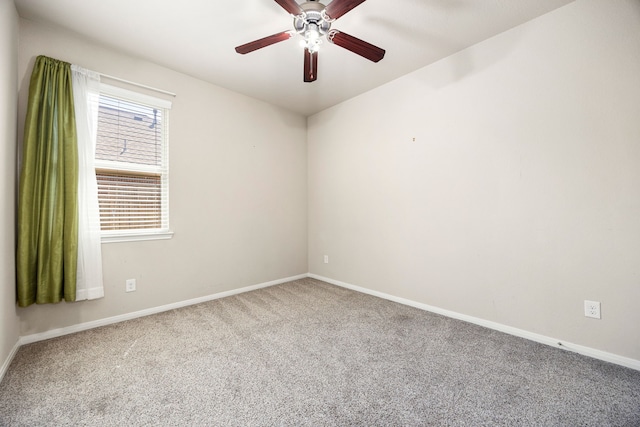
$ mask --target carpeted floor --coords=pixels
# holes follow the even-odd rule
[[[375,426],[640,426],[640,372],[635,371],[310,279],[305,279],[21,347],[0,387],[0,426],[313,426],[333,425]]]

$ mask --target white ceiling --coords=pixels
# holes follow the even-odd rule
[[[332,27],[386,49],[386,57],[378,63],[373,63],[340,47],[325,42],[319,54],[317,82],[303,83],[303,52],[295,38],[243,55],[237,54],[233,47],[292,28],[292,17],[273,0],[120,0],[98,1],[76,0],[15,0],[19,14],[26,19],[53,24],[69,29],[100,43],[212,83],[306,115],[315,113],[436,61],[571,2],[572,0],[368,0],[336,21]]]

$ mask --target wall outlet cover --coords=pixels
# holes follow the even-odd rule
[[[601,319],[601,307],[600,302],[596,301],[585,300],[584,303],[584,316],[592,318]]]

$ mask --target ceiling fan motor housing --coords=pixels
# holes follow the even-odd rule
[[[300,5],[300,8],[305,12],[302,14],[294,17],[294,28],[296,32],[304,35],[309,28],[314,28],[318,31],[320,35],[325,35],[330,30],[331,24],[324,13],[325,5],[317,1],[308,1]]]

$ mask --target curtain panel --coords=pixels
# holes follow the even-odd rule
[[[78,152],[78,251],[76,293],[76,300],[94,299],[104,297],[103,284],[100,223],[97,180],[95,170],[95,155],[97,135],[98,111],[100,92],[100,79],[99,74],[76,65],[71,65],[77,134]]]
[[[81,256],[79,265],[78,249],[90,245],[95,248],[95,238],[93,242],[81,233],[79,242],[79,223],[86,223],[85,219],[80,220],[79,212],[84,212],[87,196],[79,197],[79,185],[85,186],[86,178],[80,179],[79,170],[85,175],[92,164],[87,165],[85,159],[86,134],[91,134],[91,125],[85,116],[76,121],[73,74],[70,63],[39,55],[36,59],[30,82],[28,104],[24,132],[18,202],[16,267],[18,305],[24,307],[32,304],[56,303],[64,300],[68,302],[77,300],[78,274],[80,270],[83,298],[88,298],[84,269],[85,262]],[[94,286],[102,287],[102,273],[100,260],[99,279],[92,280]],[[82,110],[81,96],[75,95]],[[80,167],[79,151],[84,156]],[[97,185],[93,191],[97,202]],[[79,201],[84,207],[79,211]],[[101,291],[93,294],[102,296]],[[101,257],[99,247],[97,253]]]

